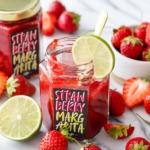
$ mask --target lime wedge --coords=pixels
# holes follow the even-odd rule
[[[111,48],[107,42],[103,39],[97,36],[93,35],[86,35],[79,37],[74,43],[72,49],[72,56],[74,61],[76,65],[80,65],[88,63],[92,61],[93,61],[94,71],[94,76],[97,78],[102,78],[110,74],[114,67],[115,59],[114,54]]]
[[[19,141],[28,139],[29,138],[35,134],[39,130],[41,126],[42,118],[41,111],[39,105],[30,97],[22,95],[18,95],[20,96],[16,96],[12,97],[5,102],[4,102],[0,108],[0,133],[4,136],[10,139]]]

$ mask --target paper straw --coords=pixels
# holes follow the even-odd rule
[[[98,21],[95,28],[94,35],[100,36],[103,29],[107,20],[108,16],[106,11],[104,10],[102,10],[99,15],[98,20]]]

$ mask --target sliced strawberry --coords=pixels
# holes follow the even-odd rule
[[[135,137],[131,139],[127,142],[125,150],[150,150],[150,144],[145,138],[141,137]]]
[[[8,78],[8,76],[2,71],[0,71],[0,96],[1,98],[6,88],[6,82]]]
[[[35,93],[36,89],[34,85],[29,82],[24,76],[20,75],[12,75],[7,81],[7,85],[6,90],[7,88],[7,93],[9,97],[17,95],[24,95],[31,96]]]
[[[150,24],[149,24],[146,29],[146,33],[145,42],[149,47],[150,45]]]
[[[81,150],[101,150],[101,148],[94,144],[85,144],[87,145],[83,145],[85,146],[80,149]]]
[[[134,130],[134,126],[129,125],[127,126],[128,125],[116,124],[105,124],[104,127],[105,131],[112,137],[115,139],[122,139],[128,137],[132,134]]]
[[[131,78],[125,81],[123,87],[123,95],[125,102],[126,106],[129,108],[131,108],[137,105],[142,103],[143,102],[145,97],[146,97],[146,95],[150,94],[150,82],[146,81],[146,80],[134,77],[132,78]]]
[[[53,13],[45,12],[42,14],[42,33],[47,36],[52,35],[54,32],[54,30],[56,22],[56,17]]]

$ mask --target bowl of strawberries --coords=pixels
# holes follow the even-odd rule
[[[117,29],[114,29],[113,32],[111,39],[111,45],[114,51],[115,55],[115,59],[116,61],[114,69],[112,73],[112,76],[117,80],[122,83],[126,80],[132,77],[137,77],[144,78],[148,80],[150,80],[150,22],[142,22],[141,24],[134,26],[121,26]]]

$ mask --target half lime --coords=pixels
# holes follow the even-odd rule
[[[15,140],[22,141],[20,140],[25,140],[29,138],[35,134],[39,130],[41,126],[42,118],[41,111],[39,105],[30,97],[22,95],[18,95],[20,96],[16,96],[12,97],[5,102],[4,102],[0,108],[0,133],[4,136],[10,139]]]
[[[88,63],[92,61],[93,61],[94,71],[94,76],[97,78],[102,78],[108,75],[113,70],[115,62],[115,57],[113,51],[109,45],[103,38],[93,35],[86,35],[79,37],[74,43],[72,49],[72,56],[74,61],[76,65],[80,65]]]

